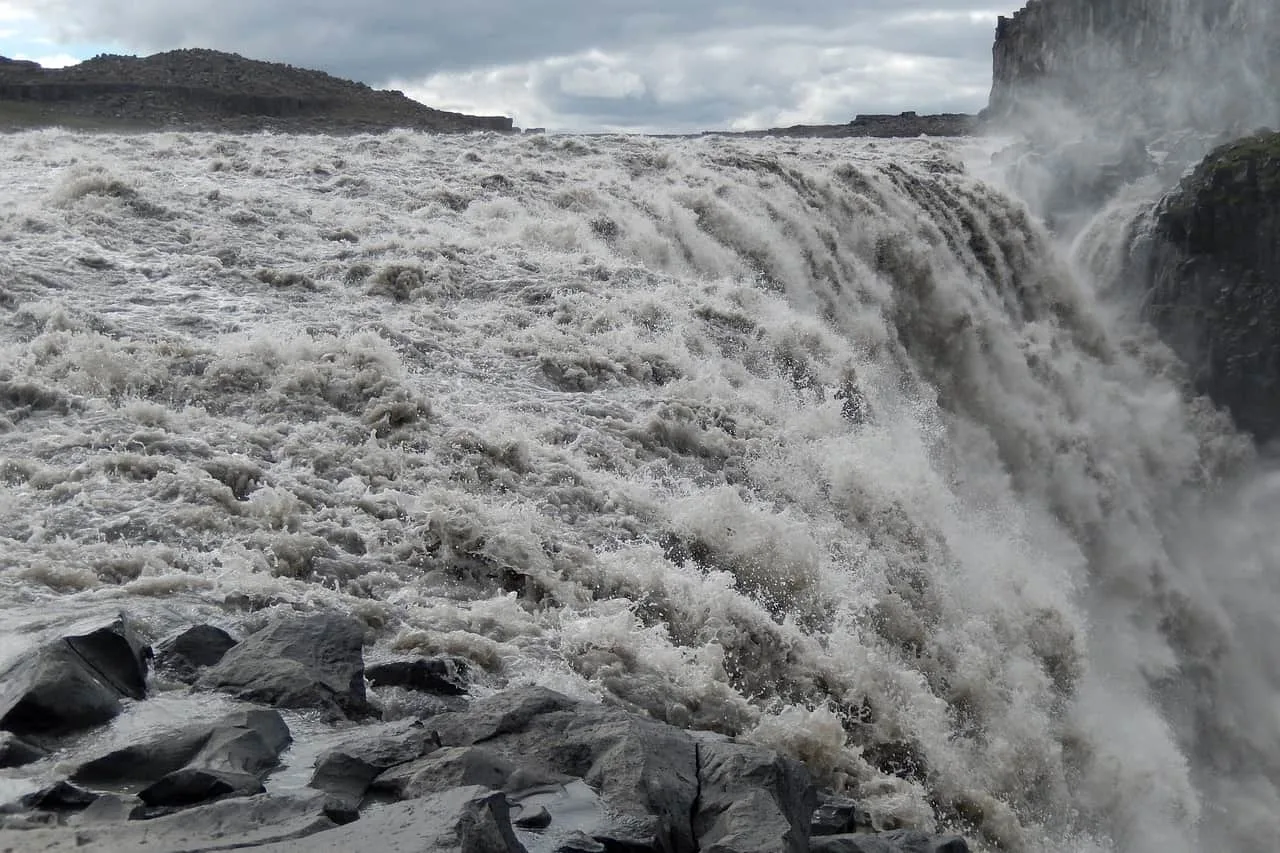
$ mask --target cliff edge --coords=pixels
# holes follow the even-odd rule
[[[382,91],[316,71],[209,50],[186,49],[140,58],[105,54],[64,69],[45,69],[37,64],[0,58],[0,129],[14,129],[55,125],[94,129],[259,131],[346,133],[406,128],[434,132],[513,131],[512,119],[500,116],[473,116],[429,108],[396,91]]]
[[[1144,315],[1187,366],[1194,387],[1231,412],[1237,425],[1264,444],[1280,437],[1280,279],[1280,133],[1260,133],[1216,148],[1157,205],[1146,228],[1139,228],[1134,247],[1135,268],[1128,271],[1130,279],[1145,283]]]
[[[1280,12],[1270,0],[1031,0],[1018,13],[999,19],[993,51],[993,81],[987,117],[1023,125],[1061,115],[1086,116],[1105,129],[1182,130],[1246,133],[1260,125],[1277,123],[1280,113]]]

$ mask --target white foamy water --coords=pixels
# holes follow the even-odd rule
[[[156,637],[201,619],[243,634],[278,609],[338,608],[369,625],[371,658],[397,651],[464,655],[486,689],[528,682],[615,701],[675,724],[736,734],[804,757],[824,783],[862,796],[883,826],[949,827],[1011,851],[1265,850],[1278,832],[1277,554],[1267,480],[1234,485],[1256,462],[1220,414],[1183,396],[1171,357],[1077,276],[1020,206],[965,171],[960,143],[515,137],[84,136],[48,131],[0,137],[0,621],[9,653],[59,621],[125,608]]]

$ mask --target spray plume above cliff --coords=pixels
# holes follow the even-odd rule
[[[1000,17],[994,49],[993,83],[988,114],[994,120],[1023,126],[1053,118],[1088,116],[1102,129],[1142,132],[1185,129],[1239,134],[1280,120],[1280,13],[1269,0],[1033,0],[1011,17]]]

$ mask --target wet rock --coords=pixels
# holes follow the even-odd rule
[[[413,801],[385,806],[348,825],[301,840],[268,845],[259,849],[257,853],[349,853],[354,850],[374,850],[385,853],[526,853],[526,849],[516,838],[510,822],[507,800],[503,794],[473,786],[454,789]]]
[[[698,794],[693,822],[699,850],[733,853],[806,853],[809,849],[809,823],[817,801],[816,792],[806,768],[800,763],[763,748],[752,745],[706,740],[698,744]]]
[[[281,754],[290,741],[288,728],[278,713],[270,710],[255,709],[231,714],[217,722],[162,736],[151,741],[114,751],[81,765],[72,776],[72,780],[93,784],[146,784],[138,796],[149,808],[180,808],[231,796],[250,796],[263,791],[262,778],[277,765]]]
[[[1156,208],[1150,230],[1140,235],[1134,254],[1140,266],[1128,277],[1150,284],[1142,300],[1145,316],[1186,365],[1196,389],[1230,412],[1237,425],[1263,443],[1280,438],[1280,289],[1274,285],[1280,275],[1280,208],[1280,133],[1260,133],[1215,149]]]
[[[370,786],[371,790],[403,799],[411,799],[462,786],[479,786],[494,790],[503,790],[518,769],[515,763],[482,746],[442,748],[423,758],[393,768],[377,777]]]
[[[442,744],[453,746],[473,744],[506,734],[525,730],[532,720],[541,715],[576,708],[579,703],[567,696],[542,687],[529,687],[507,690],[473,703],[466,711],[442,714],[432,719],[431,725],[439,733]]]
[[[170,807],[179,808],[233,796],[249,796],[265,792],[265,787],[260,779],[253,774],[213,770],[207,768],[191,767],[173,772],[139,792],[138,797],[149,806]]]
[[[16,734],[60,734],[83,729],[109,721],[120,713],[122,698],[143,699],[146,695],[146,671],[150,650],[140,638],[128,618],[123,615],[112,623],[83,634],[63,637],[16,661],[0,675],[0,727]]]
[[[228,651],[237,643],[226,631],[210,625],[197,625],[157,645],[155,663],[157,669],[178,680],[189,684],[195,682],[202,669],[219,663]]]
[[[810,824],[812,837],[854,833],[859,828],[871,826],[870,815],[859,801],[844,797],[840,797],[820,792],[818,805],[811,818]]]
[[[333,810],[346,818],[356,811],[373,781],[388,770],[399,765],[404,765],[432,752],[440,746],[435,732],[418,725],[396,727],[386,733],[350,740],[321,755],[317,760],[309,786],[329,794],[334,798]]]
[[[493,174],[479,180],[480,185],[483,189],[499,192],[509,192],[514,188],[514,184],[512,180],[506,176],[501,174]]]
[[[552,816],[545,807],[539,806],[538,807],[521,812],[518,818],[514,821],[515,825],[522,829],[535,830],[546,829],[552,822]]]
[[[152,782],[187,765],[200,751],[210,736],[210,727],[202,726],[183,731],[168,732],[152,740],[118,749],[90,760],[80,765],[71,775],[71,780],[93,785],[144,783]]]
[[[20,798],[20,803],[24,808],[46,811],[77,811],[85,809],[96,801],[100,795],[83,789],[63,780]]]
[[[455,658],[445,658],[431,659],[422,658],[415,660],[386,662],[367,666],[366,678],[374,687],[391,686],[423,692],[447,695],[464,695],[467,691],[467,665],[465,661]]]
[[[40,760],[48,755],[46,751],[39,747],[29,743],[8,732],[0,732],[0,768],[10,768],[23,766]]]
[[[106,823],[119,823],[129,820],[134,810],[138,806],[138,801],[131,798],[127,799],[115,794],[106,794],[99,797],[81,813],[79,822],[81,826]]]
[[[363,628],[357,620],[334,614],[320,614],[306,617],[283,617],[248,637],[229,651],[218,664],[205,670],[196,683],[196,687],[228,692],[245,701],[266,703],[284,708],[318,710],[330,719],[363,717],[372,712],[365,695],[363,656]]]
[[[965,840],[957,836],[937,836],[915,830],[896,830],[877,834],[851,834],[827,836],[813,839],[809,847],[810,853],[969,853],[969,848]]]
[[[0,849],[33,853],[116,853],[120,851],[146,851],[150,853],[198,853],[247,848],[258,849],[262,845],[303,838],[335,826],[323,813],[323,795],[303,798],[260,795],[255,797],[226,800],[189,809],[181,813],[144,821],[111,822],[90,824],[83,821],[78,826],[22,830],[0,830]],[[363,849],[380,850],[374,836]],[[312,849],[302,846],[293,849],[301,851]]]
[[[605,845],[581,831],[576,831],[568,837],[562,840],[556,847],[556,853],[608,853],[608,849]]]
[[[462,746],[480,743],[519,766],[533,780],[538,776],[580,778],[600,795],[609,817],[608,823],[591,832],[594,838],[617,849],[682,851],[695,849],[690,818],[698,792],[697,751],[693,738],[686,732],[619,710],[589,703],[581,703],[544,688],[518,688],[478,700],[467,712],[444,714],[431,720],[445,744]],[[509,778],[507,787],[516,787]]]

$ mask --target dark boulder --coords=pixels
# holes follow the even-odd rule
[[[255,709],[231,714],[217,722],[166,734],[153,740],[119,749],[82,764],[70,777],[75,781],[91,784],[122,785],[145,784],[138,796],[149,807],[163,809],[181,808],[230,796],[249,796],[263,792],[262,778],[277,765],[281,754],[290,741],[288,728],[278,713],[270,710]]]
[[[699,850],[741,853],[805,853],[809,850],[810,820],[817,803],[816,792],[805,765],[760,747],[729,742],[707,740],[698,744],[698,773],[699,787],[693,821]]]
[[[322,754],[317,760],[309,786],[329,794],[334,798],[333,810],[349,818],[359,807],[373,781],[391,768],[405,765],[433,752],[440,746],[436,732],[417,725],[391,727],[387,732],[352,739]]]
[[[138,796],[147,806],[180,808],[234,796],[251,796],[266,791],[262,781],[255,775],[240,772],[216,770],[202,767],[188,767],[167,774],[163,778],[139,792]]]
[[[456,658],[446,658],[430,659],[421,658],[413,660],[384,662],[367,666],[366,677],[374,687],[401,687],[409,690],[446,695],[464,695],[467,691],[467,665],[464,660]]]
[[[431,720],[446,745],[469,746],[479,744],[514,763],[536,785],[538,779],[558,776],[581,779],[599,795],[610,820],[590,831],[592,836],[611,849],[669,851],[696,850],[690,818],[698,795],[697,748],[694,739],[684,731],[620,710],[591,703],[581,703],[543,687],[512,689],[475,702],[467,712],[443,714]],[[516,788],[508,778],[507,787]]]
[[[494,790],[502,790],[519,769],[514,762],[482,746],[440,748],[425,757],[389,769],[372,781],[371,790],[401,799],[412,799],[458,787],[474,785]]]
[[[224,630],[209,625],[197,625],[157,645],[155,664],[157,670],[186,683],[193,683],[199,676],[201,669],[218,664],[228,651],[236,645],[236,641]]]
[[[0,727],[16,734],[61,734],[83,729],[109,721],[121,712],[123,698],[139,700],[146,697],[146,675],[150,649],[140,638],[129,619],[123,615],[109,624],[86,633],[62,637],[15,661],[0,676]]]
[[[1263,443],[1280,436],[1280,134],[1264,133],[1217,148],[1157,206],[1149,232],[1139,234],[1133,254],[1139,267],[1134,277],[1150,284],[1143,302],[1145,317],[1187,366],[1195,388],[1231,413],[1237,425]]]
[[[304,617],[282,617],[245,639],[229,651],[218,664],[205,670],[196,683],[196,687],[228,692],[245,701],[265,703],[284,708],[317,710],[330,719],[355,718],[369,715],[372,710],[366,699],[362,651],[364,630],[357,620],[334,614],[321,614]]]
[[[870,815],[859,801],[846,797],[842,797],[820,791],[817,806],[810,820],[811,836],[823,836],[853,833],[862,828],[868,828],[872,825]]]
[[[201,750],[210,736],[210,726],[197,726],[190,729],[166,732],[152,739],[111,751],[82,763],[71,775],[71,780],[93,785],[145,784],[159,780],[166,774],[180,769],[188,764]]]
[[[29,743],[8,732],[0,732],[0,768],[10,768],[23,766],[40,760],[48,755],[44,749]]]
[[[542,687],[527,687],[508,690],[475,702],[465,711],[441,714],[431,720],[431,726],[439,733],[442,744],[451,746],[470,745],[511,733],[524,731],[535,718],[546,714],[575,709],[580,703],[564,695]]]
[[[45,811],[79,811],[87,808],[99,798],[99,794],[80,788],[65,781],[60,781],[21,798],[20,803],[24,808]]]

